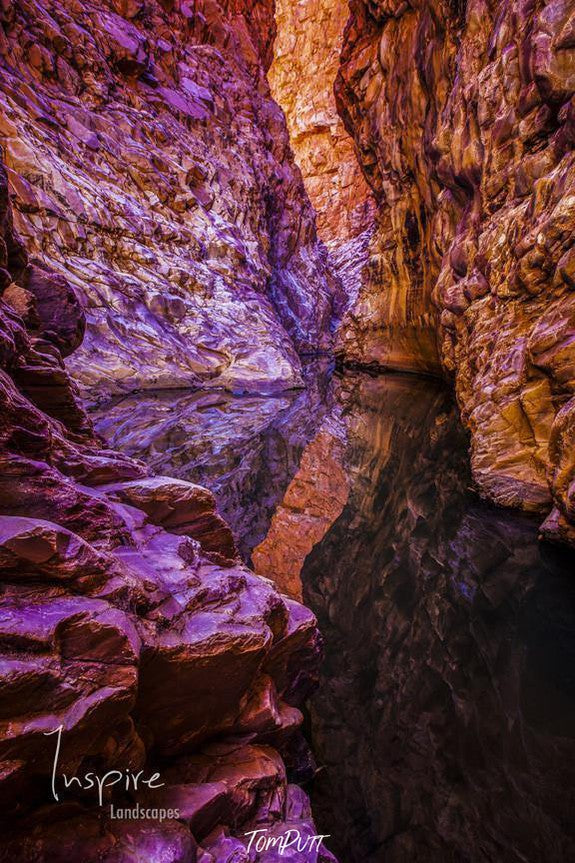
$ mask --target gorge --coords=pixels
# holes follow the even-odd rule
[[[1,578],[0,860],[15,863],[234,863],[288,859],[320,863],[564,861],[575,857],[574,754],[575,331],[575,3],[571,0],[124,0],[0,0],[0,560]],[[161,787],[107,788],[103,806],[74,786],[58,802],[50,794],[54,731],[61,727],[60,769],[68,775],[158,775]],[[161,818],[114,819],[109,807],[169,812]],[[249,842],[259,829],[271,842]]]

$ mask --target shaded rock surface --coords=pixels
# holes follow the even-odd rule
[[[157,860],[185,863],[229,860],[225,844],[241,845],[244,860],[257,858],[245,848],[244,827],[259,823],[277,831],[297,820],[303,832],[316,832],[300,789],[289,789],[281,753],[299,745],[300,705],[315,685],[320,648],[316,622],[311,612],[286,597],[240,562],[231,533],[216,511],[212,493],[186,481],[149,476],[143,464],[102,446],[78,400],[76,388],[64,366],[59,347],[71,349],[84,325],[71,285],[47,272],[34,282],[39,293],[30,290],[30,263],[12,224],[5,171],[0,167],[0,263],[10,295],[0,298],[0,798],[0,860],[31,863],[77,860],[122,863]],[[62,728],[58,770],[70,776],[119,771],[166,771],[161,794],[182,799],[183,818],[115,820],[109,807],[131,808],[140,803],[135,788],[106,789],[100,808],[94,791],[66,785],[57,771],[58,803],[50,795],[56,740],[45,733]],[[27,291],[24,319],[9,300],[20,290]],[[151,791],[144,803],[155,812],[162,804]],[[60,328],[47,325],[53,315]]]
[[[53,308],[61,308],[62,281],[51,275],[49,293],[43,285],[45,266],[74,286],[87,315],[87,338],[67,363],[76,378],[91,391],[184,386],[208,382],[233,389],[272,391],[301,384],[300,352],[327,349],[338,288],[327,267],[325,248],[317,241],[314,216],[290,152],[284,118],[270,95],[266,77],[275,31],[272,3],[160,0],[142,2],[54,0],[4,4],[0,13],[0,134],[8,170],[17,226],[36,262],[20,288],[42,297],[36,308],[44,327],[53,326]],[[59,336],[64,355],[80,343],[79,317],[67,314],[68,333]],[[23,310],[27,293],[14,299]]]
[[[572,0],[446,3],[442,1],[409,3],[353,0],[346,30],[336,91],[339,110],[358,147],[364,171],[378,202],[378,215],[359,294],[342,325],[339,349],[346,361],[436,372],[441,368],[454,378],[462,419],[470,431],[473,475],[483,493],[498,503],[551,513],[544,526],[545,536],[573,540],[574,410],[573,368],[575,337],[573,322],[575,79]]]

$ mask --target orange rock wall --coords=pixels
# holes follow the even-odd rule
[[[274,46],[274,59],[268,75],[273,96],[285,112],[292,148],[304,179],[306,190],[317,213],[318,232],[325,242],[345,241],[361,233],[371,223],[373,201],[355,155],[353,142],[337,112],[333,88],[339,65],[339,56],[344,28],[349,13],[348,0],[302,0],[296,3],[291,0],[276,0],[277,37]]]
[[[358,146],[364,171],[378,199],[378,221],[368,254],[369,261],[357,301],[347,315],[340,338],[340,350],[346,360],[439,371],[439,366],[454,379],[463,421],[471,433],[472,468],[481,492],[500,503],[550,513],[544,532],[553,537],[573,538],[575,515],[575,245],[575,2],[571,0],[470,0],[466,2],[353,0],[336,89],[339,109]]]

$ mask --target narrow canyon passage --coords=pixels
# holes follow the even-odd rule
[[[0,863],[434,863],[571,863],[575,855],[575,0],[0,0]]]

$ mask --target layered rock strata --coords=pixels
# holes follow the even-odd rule
[[[231,532],[216,512],[212,493],[186,481],[149,476],[143,464],[104,448],[93,432],[61,357],[77,347],[84,325],[81,307],[69,283],[43,269],[40,277],[13,229],[5,172],[0,170],[0,271],[3,286],[0,301],[0,597],[0,759],[1,861],[35,863],[77,860],[128,863],[145,860],[185,863],[260,859],[255,849],[247,854],[245,831],[266,827],[274,836],[296,825],[303,836],[315,833],[305,794],[288,782],[282,756],[297,743],[301,701],[315,684],[320,640],[313,615],[240,564]],[[94,792],[64,785],[59,771],[70,776],[159,772],[161,788],[107,788],[101,807]],[[113,819],[111,808],[160,807],[173,815],[133,821]],[[62,729],[56,780],[59,803],[50,792],[56,739],[45,735]],[[316,849],[314,861],[332,861],[329,851]]]
[[[275,28],[272,2],[197,0],[90,0],[27,0],[3,4],[0,13],[0,136],[9,173],[16,224],[38,266],[50,268],[75,287],[87,312],[87,338],[67,364],[83,387],[116,390],[210,384],[236,389],[270,391],[301,384],[299,353],[327,348],[336,287],[316,234],[314,216],[290,152],[284,118],[271,98],[265,72],[271,61]]]
[[[482,493],[499,503],[549,513],[542,532],[552,538],[575,540],[575,382],[574,255],[575,191],[575,4],[570,0],[447,3],[442,0],[402,2],[352,0],[336,90],[339,109],[361,155],[362,167],[378,201],[378,220],[359,297],[344,321],[339,349],[346,361],[438,372],[440,367],[454,380],[463,421],[470,431],[473,475]]]
[[[344,29],[349,13],[348,0],[301,0],[297,4],[287,0],[277,0],[275,14],[277,31],[273,50],[274,58],[268,74],[273,96],[285,112],[290,138],[290,144],[303,176],[306,190],[317,214],[318,231],[323,240],[331,246],[340,245],[361,233],[371,225],[373,214],[373,199],[359,166],[352,140],[337,111],[333,87],[339,67],[339,57]]]

